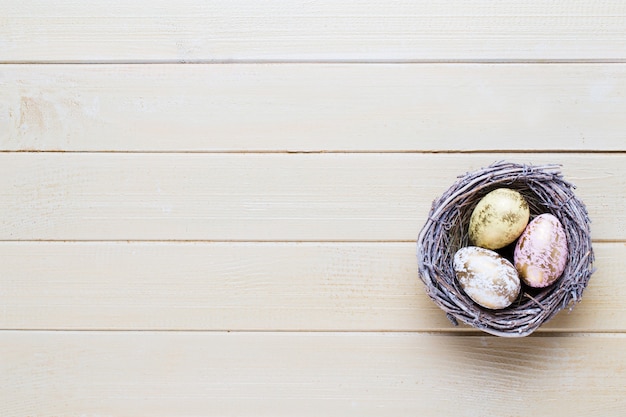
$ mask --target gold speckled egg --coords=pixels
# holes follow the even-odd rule
[[[516,270],[512,263],[494,251],[474,246],[460,248],[455,254],[453,263],[456,276],[459,283],[464,292],[476,303],[488,309],[504,309],[517,299],[521,289],[521,283]]]
[[[499,188],[490,192],[481,199],[473,211],[470,219],[469,232],[469,238],[474,245],[485,248],[494,250],[502,248],[512,243],[521,235],[528,223],[530,215],[528,203],[519,192],[506,188]]]

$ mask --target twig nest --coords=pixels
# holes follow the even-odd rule
[[[529,335],[563,309],[579,302],[593,272],[594,257],[589,226],[590,222],[585,206],[574,194],[574,186],[563,179],[559,165],[531,166],[505,162],[498,162],[488,167],[463,175],[438,199],[434,201],[427,220],[418,237],[417,247],[419,274],[431,299],[443,310],[454,324],[459,320],[485,332],[499,336],[516,337]],[[539,224],[545,227],[545,218],[558,220],[562,228],[554,233],[564,233],[567,242],[564,267],[555,280],[546,286],[535,288],[524,283],[514,300],[502,309],[493,309],[493,304],[473,300],[468,294],[469,284],[457,278],[454,256],[459,249],[472,246],[475,236],[469,237],[470,221],[480,201],[492,191],[506,189],[519,194],[528,205],[530,222],[539,217]],[[512,242],[499,250],[501,256],[506,256],[512,261],[516,243]],[[544,250],[547,256],[554,256],[539,243],[532,243],[540,250]],[[550,273],[560,272],[560,264],[550,270],[549,265],[545,269]],[[489,277],[496,284],[507,277]],[[532,241],[526,236],[525,245]],[[457,269],[461,268],[457,259]]]

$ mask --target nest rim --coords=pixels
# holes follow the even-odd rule
[[[456,325],[459,320],[479,330],[498,336],[509,337],[523,337],[528,336],[566,307],[571,309],[579,302],[593,272],[594,255],[591,241],[590,220],[585,205],[574,193],[575,186],[564,179],[558,164],[530,165],[499,161],[487,166],[460,176],[432,205],[426,221],[419,234],[417,242],[418,269],[419,277],[426,287],[427,294],[446,314],[449,320]],[[555,283],[545,288],[533,289],[524,285],[517,300],[509,307],[499,310],[491,310],[480,306],[470,299],[461,288],[454,273],[452,260],[455,252],[462,247],[470,246],[467,230],[471,213],[480,199],[489,192],[502,187],[513,189],[521,193],[528,202],[532,219],[540,214],[550,213],[556,216],[564,227],[568,244],[568,258],[565,270]],[[512,250],[508,247],[499,253]],[[510,258],[508,252],[505,257]]]

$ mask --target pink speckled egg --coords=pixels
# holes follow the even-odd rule
[[[549,286],[559,278],[565,269],[568,257],[568,247],[564,228],[558,219],[553,214],[541,214],[530,222],[516,243],[514,254],[514,264],[521,279],[529,286],[539,288]]]

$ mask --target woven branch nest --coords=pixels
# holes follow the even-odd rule
[[[563,179],[559,165],[532,166],[503,162],[499,162],[490,166],[462,176],[438,199],[434,201],[427,220],[418,237],[417,248],[420,279],[424,282],[428,294],[454,324],[459,320],[485,332],[498,336],[517,337],[529,335],[561,310],[580,301],[593,271],[594,256],[591,241],[588,215],[585,206],[573,193],[574,186]],[[510,306],[501,310],[486,309],[473,302],[464,292],[457,281],[453,267],[453,258],[456,251],[462,247],[469,246],[468,233],[469,219],[474,208],[481,198],[500,186],[516,190],[522,194],[529,204],[531,219],[542,213],[550,213],[557,217],[564,227],[568,243],[569,254],[565,270],[557,282],[546,288],[536,289],[523,286],[518,299]],[[509,247],[499,252],[511,260],[512,251]]]

